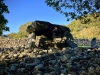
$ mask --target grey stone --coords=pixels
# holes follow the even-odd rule
[[[52,60],[50,61],[53,65],[57,63],[56,60]]]
[[[29,33],[28,39],[35,39],[36,38],[35,33],[31,33],[30,35]]]
[[[15,65],[13,65],[10,67],[12,71],[16,71],[17,70],[17,66]]]
[[[89,73],[94,74],[95,68],[93,67],[89,67],[88,69]]]
[[[98,46],[96,42],[96,38],[93,38],[91,41],[91,48],[98,48]]]
[[[35,57],[34,62],[36,65],[37,65],[41,63],[41,60],[36,58]]]
[[[67,61],[67,57],[64,55],[60,57],[60,60],[63,62]]]
[[[25,67],[27,70],[30,70],[35,67],[36,64],[34,63],[28,63],[30,64],[26,64]]]
[[[66,74],[67,70],[65,67],[63,70],[61,70],[62,75],[65,74]]]
[[[35,69],[36,71],[43,68],[45,66],[42,64],[38,64],[40,65],[35,66]]]
[[[26,69],[25,68],[21,68],[17,70],[22,71],[20,72],[24,73]]]
[[[30,33],[28,37],[28,42],[26,44],[25,48],[30,48],[35,47],[35,40],[36,38],[35,33]]]

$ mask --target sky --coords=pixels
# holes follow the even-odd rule
[[[7,5],[10,12],[9,14],[4,14],[5,17],[8,21],[7,25],[10,29],[10,31],[4,31],[3,34],[9,34],[15,32],[16,34],[19,30],[19,27],[22,25],[27,23],[28,22],[32,22],[36,20],[47,21],[54,24],[58,24],[63,25],[63,24],[67,25],[72,21],[67,22],[69,21],[66,21],[66,17],[58,12],[57,12],[51,7],[47,6],[45,2],[43,1],[45,0],[5,0],[5,4]]]

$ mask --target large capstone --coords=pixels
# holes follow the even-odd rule
[[[71,33],[70,34],[70,29],[68,27],[60,25],[54,24],[48,23],[50,22],[42,21],[36,21],[32,22],[32,24],[28,26],[26,31],[30,34],[30,35],[34,33],[36,37],[37,36],[40,36],[40,42],[39,40],[40,44],[40,47],[42,45],[43,46],[50,47],[48,46],[52,45],[57,48],[61,46],[65,47],[69,47],[68,46],[72,48],[73,48],[77,47],[77,43],[76,45],[73,40],[74,40],[74,39]],[[46,38],[44,41],[43,40],[45,38]],[[47,45],[44,45],[45,43]],[[43,36],[44,36],[46,37],[42,37]],[[42,43],[44,42],[44,44]],[[58,40],[55,40],[56,39]]]

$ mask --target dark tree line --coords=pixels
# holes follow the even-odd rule
[[[9,31],[9,27],[6,26],[6,25],[8,21],[4,16],[4,13],[7,13],[5,14],[9,13],[8,7],[4,2],[4,0],[0,0],[0,36],[3,32],[4,31]]]

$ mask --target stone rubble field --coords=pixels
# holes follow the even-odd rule
[[[13,40],[8,40],[8,44],[6,41],[0,42],[0,75],[100,75],[100,48],[96,49],[82,48],[78,48],[72,49],[68,47],[61,50],[53,48],[46,50],[39,48],[29,49],[25,49],[25,44],[27,41],[28,40],[24,41],[20,39],[19,38],[19,42],[18,40],[11,41]],[[12,43],[10,44],[9,45],[9,41]]]

